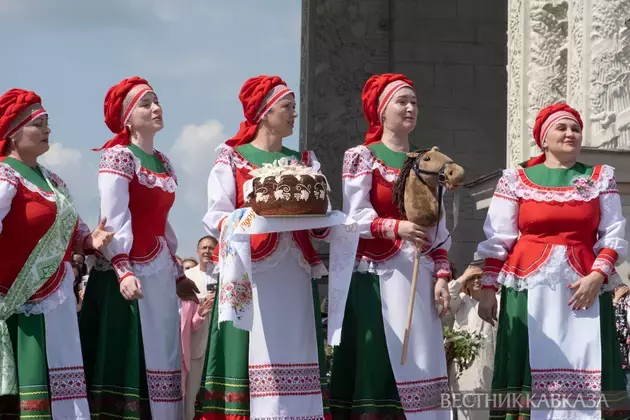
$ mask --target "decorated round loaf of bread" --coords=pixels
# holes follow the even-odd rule
[[[328,196],[329,188],[326,178],[309,167],[303,166],[292,160],[282,159],[271,164],[267,164],[251,172],[253,178],[246,182],[244,193],[246,207],[250,207],[260,216],[270,215],[284,216],[291,215],[322,215],[327,213],[329,200]]]

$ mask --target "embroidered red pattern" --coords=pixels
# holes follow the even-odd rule
[[[373,222],[371,228],[372,233],[374,237],[390,239],[396,239],[397,230],[399,222],[400,221],[396,219],[384,218],[376,218]]]
[[[439,377],[432,379],[397,383],[401,404],[405,413],[422,412],[436,409],[440,407],[442,394],[449,392],[447,377]]]
[[[0,164],[0,181],[4,181],[7,182],[17,188],[18,184],[18,180],[15,174],[13,169],[9,166],[5,164]]]
[[[167,156],[160,152],[156,150],[156,153],[160,159],[163,163],[167,173],[171,178],[173,178],[174,182],[177,183],[177,177],[175,173],[174,168],[171,163]]]
[[[108,149],[102,154],[99,165],[98,173],[108,173],[120,176],[131,181],[133,179],[135,172],[135,163],[131,152],[125,149],[114,147],[115,148]]]
[[[554,394],[571,395],[576,396],[580,394],[585,394],[597,392],[601,391],[601,370],[595,370],[554,369],[543,370],[531,369],[532,385],[532,391],[536,394]]]
[[[249,365],[250,394],[251,398],[258,398],[274,396],[292,396],[321,394],[319,365],[316,363],[312,364],[283,364]]]
[[[506,177],[502,176],[499,180],[496,189],[495,188],[494,196],[505,199],[513,201],[518,201],[518,198],[510,186],[508,181]]]
[[[372,169],[373,163],[371,159],[367,158],[353,149],[352,149],[345,152],[344,156],[342,174],[342,178],[354,178],[372,173]]]
[[[147,380],[150,399],[155,402],[176,402],[182,400],[181,377],[181,371],[160,371],[147,369]]]
[[[126,277],[133,274],[132,268],[128,254],[118,254],[111,259],[111,263],[115,270],[117,274],[120,282]]]
[[[36,399],[30,400],[22,400],[19,402],[20,410],[24,412],[29,411],[48,411],[52,408],[50,402],[47,397],[46,399],[34,400]],[[21,413],[23,415],[27,413]]]
[[[55,368],[49,368],[49,378],[51,401],[62,400],[83,399],[87,398],[86,382],[82,366],[71,366],[73,367]]]
[[[604,254],[605,255],[599,255],[595,260],[591,269],[592,272],[596,270],[601,272],[607,276],[613,275],[615,269],[614,268],[615,261],[612,261],[612,257],[608,255]]]

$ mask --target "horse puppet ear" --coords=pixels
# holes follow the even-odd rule
[[[437,146],[433,146],[431,149],[431,151],[439,152],[439,147]]]
[[[406,154],[407,158],[416,159],[419,155],[420,157],[420,153],[416,152],[409,152]]]

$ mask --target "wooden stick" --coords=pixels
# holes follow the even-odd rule
[[[416,292],[417,282],[420,260],[420,256],[416,253],[415,260],[414,258],[413,277],[411,287],[411,293],[409,298],[408,311],[408,317],[405,332],[402,350],[401,360],[401,364],[405,365],[407,356],[411,326],[413,314]]]

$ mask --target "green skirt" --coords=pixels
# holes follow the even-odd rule
[[[365,416],[376,419],[381,417],[389,419],[406,418],[401,405],[387,347],[381,305],[380,281],[378,276],[374,274],[354,272],[345,311],[340,344],[334,350],[330,389],[330,407],[333,419],[347,419]]]
[[[250,416],[249,405],[249,332],[235,328],[231,322],[224,322],[218,329],[218,304],[213,307],[208,345],[204,370],[205,374],[197,397],[196,410],[197,415],[196,419],[245,419]],[[326,367],[326,359],[323,341],[323,336],[319,294],[316,280],[312,280],[312,284],[320,373],[324,407],[324,412],[329,418],[328,399],[328,385]]]
[[[493,377],[492,389],[495,394],[512,393],[522,393],[527,396],[531,391],[531,378],[528,343],[528,326],[527,291],[517,291],[510,288],[502,287],[501,296]],[[614,312],[612,304],[612,293],[606,292],[599,296],[602,361],[602,389],[611,408],[607,413],[602,405],[602,419],[630,419],[629,413],[623,410],[614,409],[614,405],[628,408],[628,397],[626,389],[626,376],[621,366],[621,357],[617,339]],[[513,411],[491,411],[490,418],[495,419],[517,420],[524,419],[529,420],[530,413],[528,409],[520,409]]]
[[[120,293],[117,277],[113,270],[105,271],[92,270],[87,284],[79,320],[84,366],[91,414],[93,418],[108,419],[151,419],[140,320],[137,301],[126,301]]]
[[[8,318],[7,323],[14,354],[16,360],[18,387],[18,396],[0,396],[0,420],[23,418],[34,419],[52,419],[50,397],[49,393],[45,335],[45,319],[43,314],[35,315],[15,314]]]

